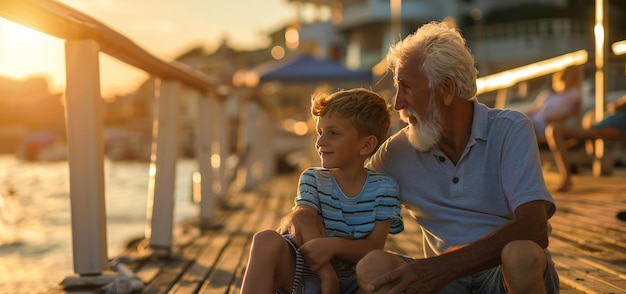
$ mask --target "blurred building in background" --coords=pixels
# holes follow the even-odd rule
[[[0,153],[13,153],[18,152],[23,159],[36,160],[40,150],[48,148],[48,150],[58,150],[59,145],[65,141],[65,117],[62,93],[50,93],[47,81],[44,77],[36,76],[21,80],[0,77]],[[54,157],[65,157],[56,153]]]
[[[289,154],[312,144],[304,138],[311,126],[309,111],[310,94],[318,90],[333,91],[338,89],[359,86],[374,89],[391,101],[394,91],[384,58],[391,43],[401,39],[429,21],[442,20],[455,24],[460,29],[475,57],[480,77],[582,49],[594,55],[594,1],[582,0],[349,0],[286,0],[294,9],[293,20],[267,32],[268,47],[251,50],[233,49],[226,38],[212,52],[201,46],[191,48],[175,59],[204,73],[218,85],[215,95],[228,97],[229,132],[234,149],[241,112],[251,100],[262,104],[276,119],[278,155],[285,159]],[[105,125],[106,154],[113,159],[149,159],[154,101],[155,80],[149,78],[133,94],[106,98]],[[64,129],[60,94],[48,94],[43,80],[20,83],[16,82],[15,87],[29,88],[29,98],[14,99],[10,106],[7,99],[26,95],[26,90],[5,91],[11,87],[0,87],[0,111],[8,113],[0,117],[0,135],[3,141],[11,136],[12,144],[2,144],[1,152],[14,152],[18,141],[23,141],[26,136],[17,134],[41,131],[43,126],[63,138]],[[280,69],[299,59],[308,59],[307,71],[332,63],[356,74],[367,72],[372,74],[367,78],[342,79],[334,77],[310,79],[289,79],[265,78],[269,68]],[[196,115],[196,98],[184,92],[180,102],[180,151],[182,156],[193,156],[193,125]],[[610,0],[608,38],[609,43],[626,39],[626,1]],[[609,54],[607,91],[626,90],[623,60]],[[526,95],[531,96],[547,83],[545,78],[529,81]],[[45,114],[37,115],[35,105],[45,105],[54,103]],[[496,94],[487,93],[478,98],[484,103],[492,104]],[[30,124],[19,123],[21,113],[29,110]],[[587,79],[592,80],[593,61],[587,65]],[[39,83],[35,87],[23,83]]]

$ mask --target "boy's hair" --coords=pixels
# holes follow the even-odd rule
[[[390,125],[390,114],[388,104],[381,95],[361,87],[347,90],[341,90],[330,94],[324,93],[313,94],[311,100],[312,100],[311,113],[317,123],[319,117],[330,114],[338,114],[345,118],[350,119],[361,137],[371,135],[376,136],[378,142],[374,152],[387,138]]]

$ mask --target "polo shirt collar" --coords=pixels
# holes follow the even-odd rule
[[[472,127],[470,137],[470,141],[467,143],[473,144],[477,140],[487,140],[488,136],[488,110],[487,106],[481,103],[475,98],[471,101],[473,101],[474,110],[472,123]]]

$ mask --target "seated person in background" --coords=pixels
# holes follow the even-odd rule
[[[305,214],[312,221],[296,228],[285,224],[291,220],[288,214],[278,231],[268,230],[259,232],[254,235],[247,268],[243,278],[241,293],[320,293],[352,293],[358,289],[355,265],[365,254],[375,249],[383,249],[389,233],[400,233],[404,228],[400,212],[399,187],[391,177],[365,168],[365,162],[379,147],[387,137],[390,124],[390,114],[386,101],[378,94],[363,88],[339,91],[329,95],[313,95],[311,113],[316,122],[317,138],[315,145],[321,159],[321,167],[308,168],[301,175],[293,214]]]
[[[580,114],[582,105],[582,93],[581,89],[582,73],[582,66],[570,66],[564,70],[553,74],[552,79],[552,91],[548,90],[542,91],[533,102],[526,114],[530,117],[534,125],[537,138],[539,144],[543,144],[546,142],[545,135],[545,129],[548,124],[556,124],[554,123],[565,124],[571,118],[578,116]]]
[[[626,95],[614,102],[607,104],[607,113],[610,114],[600,121],[591,125],[588,129],[571,127],[558,124],[550,124],[546,129],[546,140],[552,152],[561,178],[557,191],[562,192],[568,191],[572,185],[571,179],[569,151],[565,140],[572,138],[577,139],[593,139],[597,138],[610,139],[615,139],[626,138]],[[594,114],[592,109],[590,115]]]

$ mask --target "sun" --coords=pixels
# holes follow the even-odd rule
[[[65,77],[64,56],[64,41],[21,25],[12,22],[0,17],[0,75],[20,79],[35,75],[42,75],[47,76],[52,87],[64,84]]]

